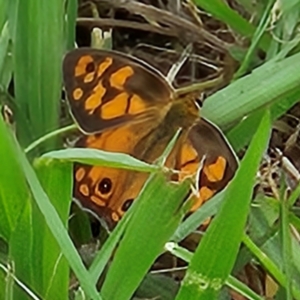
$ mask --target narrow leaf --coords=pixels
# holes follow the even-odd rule
[[[216,299],[220,290],[231,271],[235,261],[243,234],[244,228],[249,210],[255,176],[260,162],[260,159],[266,147],[270,133],[270,114],[268,110],[264,116],[235,177],[226,191],[224,202],[218,214],[212,222],[200,243],[192,259],[185,277],[182,286],[176,299]]]

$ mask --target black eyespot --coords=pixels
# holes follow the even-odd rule
[[[98,186],[98,189],[101,194],[107,194],[111,191],[112,185],[112,183],[110,179],[109,178],[105,178],[103,179],[102,179]]]
[[[96,71],[95,70],[95,64],[93,62],[89,62],[86,66],[86,72],[89,73]]]
[[[133,202],[133,199],[129,199],[125,201],[122,206],[122,210],[125,212],[128,210]]]

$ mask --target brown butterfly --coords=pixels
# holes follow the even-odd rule
[[[233,176],[237,168],[237,160],[235,155],[222,134],[216,127],[204,119],[199,117],[199,110],[194,94],[179,96],[162,75],[148,65],[127,55],[112,51],[99,50],[88,48],[82,48],[70,51],[65,57],[63,64],[63,72],[64,82],[71,113],[81,129],[85,134],[77,143],[78,147],[94,148],[104,150],[129,154],[138,159],[151,163],[155,161],[162,153],[180,127],[182,130],[174,148],[167,159],[165,166],[179,171],[173,179],[180,180],[190,175],[199,173],[199,197],[191,210],[197,209],[205,201],[224,188]],[[149,175],[145,173],[104,167],[75,164],[74,169],[74,197],[80,201],[84,207],[92,210],[112,228],[127,210],[132,202],[138,195]]]

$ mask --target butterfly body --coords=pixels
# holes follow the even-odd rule
[[[179,141],[186,139],[189,130],[199,118],[199,110],[195,102],[185,101],[188,99],[181,99],[174,102],[174,103],[164,117],[160,122],[152,122],[158,125],[152,128],[147,134],[141,137],[136,146],[132,154],[137,158],[150,163],[156,160],[161,155],[176,133],[181,128],[181,133],[177,144],[182,143]]]
[[[179,171],[176,180],[181,180],[186,177],[199,172],[199,198],[193,209],[195,209],[217,192],[224,188],[233,175],[237,167],[237,162],[234,154],[221,133],[216,127],[199,116],[199,109],[194,95],[190,94],[185,96],[177,97],[173,89],[161,75],[150,67],[139,61],[122,54],[110,51],[95,50],[87,48],[74,50],[68,53],[64,60],[63,70],[66,90],[71,112],[75,120],[86,135],[78,141],[77,146],[93,148],[114,152],[126,153],[146,162],[153,163],[163,152],[177,131],[181,129],[180,136],[166,161],[166,166]],[[95,212],[100,218],[104,219],[110,228],[121,218],[132,202],[138,195],[149,175],[145,173],[95,166],[88,166],[76,164],[74,168],[74,196],[86,207]]]

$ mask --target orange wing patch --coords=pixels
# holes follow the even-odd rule
[[[84,76],[83,81],[85,83],[90,83],[94,80],[96,75],[98,76],[96,77],[101,77],[104,72],[112,65],[113,61],[114,60],[110,57],[106,57],[104,61],[98,66],[97,70],[95,69],[96,67],[96,63],[92,56],[86,55],[79,59],[75,67],[75,77],[77,77]],[[74,99],[78,101],[81,97],[78,92],[75,94],[76,89],[73,93]]]
[[[215,163],[209,164],[204,165],[203,169],[201,170],[200,177],[200,185],[199,194],[196,201],[195,202],[192,207],[191,211],[195,211],[197,209],[205,202],[214,196],[215,193],[217,192],[218,188],[215,189],[210,186],[214,186],[214,184],[218,184],[224,177],[227,163],[225,158],[221,156],[219,156],[216,161]],[[206,183],[203,185],[201,184]]]
[[[123,92],[122,93],[118,95],[110,101],[104,104],[101,108],[101,117],[104,119],[110,119],[118,117],[123,115],[126,113],[126,109],[129,103],[128,102],[129,96],[127,93]]]
[[[89,83],[93,81],[95,77],[95,72],[93,71],[94,72],[87,73],[83,80],[84,83]]]
[[[106,90],[103,86],[101,80],[95,87],[93,90],[93,93],[86,99],[85,104],[85,108],[88,112],[89,114],[93,114],[94,110],[99,106],[101,105],[103,96],[106,92]]]
[[[196,210],[206,201],[210,199],[214,195],[216,191],[212,190],[205,186],[204,186],[200,188],[199,193],[199,194],[191,209],[191,211],[195,211]]]
[[[111,75],[109,80],[111,87],[113,87],[117,89],[122,90],[124,89],[124,85],[127,79],[133,75],[134,73],[133,69],[129,66],[124,66],[126,67],[121,68]]]
[[[124,91],[124,85],[127,79],[134,74],[134,70],[129,66],[124,67],[117,70],[117,71],[110,75],[109,80],[110,87],[118,89],[121,93],[105,103],[101,103],[108,89],[104,87],[101,79],[93,89],[91,95],[85,100],[84,105],[85,110],[87,111],[89,115],[93,114],[96,109],[100,106],[100,117],[105,120],[107,120],[122,116],[127,113],[134,114],[138,114],[146,109],[143,99],[136,95],[131,96]],[[88,83],[93,81],[95,77],[95,70],[87,73],[88,65],[93,62],[87,56],[81,58],[75,68],[75,73],[79,75],[77,76],[86,74],[84,78],[84,83]],[[113,58],[107,57],[99,66],[97,72],[97,76],[100,77],[109,67],[113,62]],[[80,100],[85,92],[80,88],[76,88],[73,92],[73,96],[74,100]],[[86,73],[82,73],[84,69]]]
[[[104,61],[105,62],[103,62],[98,66],[98,70],[97,73],[98,77],[102,76],[103,73],[112,65],[113,61],[114,60],[110,57],[106,57]]]
[[[203,171],[207,178],[210,182],[216,182],[222,180],[224,176],[226,168],[227,163],[225,158],[221,156],[219,156],[216,161],[215,163],[207,165],[204,166]]]
[[[218,185],[224,178],[227,164],[227,162],[225,158],[219,155],[214,163],[208,164],[204,162],[204,166],[200,174],[200,185],[199,194],[191,210],[194,211],[199,208],[202,204],[214,196],[215,193],[219,190]]]
[[[127,113],[132,114],[137,114],[141,112],[145,111],[146,108],[145,103],[142,98],[136,95],[135,94],[131,96],[124,91],[124,85],[127,79],[133,75],[134,73],[133,69],[129,65],[118,70],[110,76],[109,80],[111,88],[112,87],[117,89],[122,92],[116,96],[112,99],[101,106],[101,119],[107,120],[115,118],[120,117]]]
[[[77,182],[83,181],[82,180],[84,177],[86,173],[84,168],[79,168],[76,172],[75,174],[75,178]]]
[[[180,158],[180,164],[181,164],[180,168],[180,172],[179,179],[180,181],[187,177],[196,173],[199,167],[199,160],[197,151],[194,148],[190,143],[186,142],[187,143],[184,143],[181,149]]]
[[[75,76],[78,77],[86,74],[87,72],[87,66],[92,63],[94,64],[94,60],[92,56],[88,55],[84,55],[86,56],[82,56],[78,61],[78,62],[75,67]]]
[[[106,206],[106,202],[102,200],[98,197],[94,195],[93,194],[90,198],[95,204],[102,207]]]
[[[86,184],[81,184],[79,188],[80,193],[85,196],[86,196],[86,197],[90,195],[90,191],[88,185]]]
[[[120,217],[116,212],[112,212],[111,215],[112,220],[117,223],[120,219]]]
[[[146,107],[144,102],[139,96],[135,95],[133,95],[130,101],[130,105],[128,110],[129,114],[135,114],[139,113],[143,111],[145,111]]]
[[[83,95],[83,90],[80,88],[76,88],[73,92],[73,97],[75,101],[76,99],[76,101],[81,99]]]
[[[130,153],[132,150],[136,142],[136,138],[137,138],[135,134],[130,134],[132,130],[129,125],[125,127],[123,127],[101,133],[100,136],[96,134],[97,135],[90,135],[85,138],[84,143],[81,147],[93,148],[100,149],[104,149],[107,151],[115,152]]]
[[[208,200],[219,190],[218,187],[219,183],[224,179],[227,163],[226,158],[222,156],[218,156],[215,161],[209,162],[211,160],[204,157],[203,163],[202,161],[201,163],[202,157],[199,157],[197,150],[193,146],[188,140],[182,146],[180,156],[180,168],[179,179],[180,181],[189,176],[196,174],[200,171],[199,186],[199,190],[197,194],[195,202],[193,204],[191,211],[194,211],[200,207],[204,202]]]

